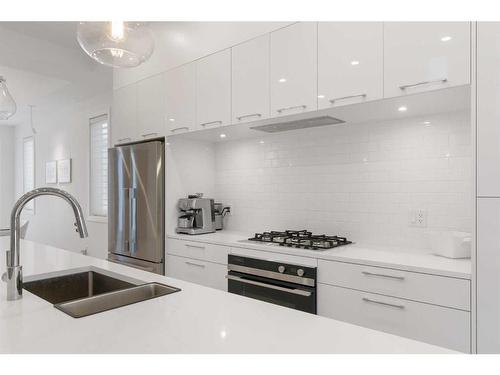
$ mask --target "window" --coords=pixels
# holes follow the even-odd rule
[[[100,217],[107,218],[108,202],[108,160],[107,153],[109,138],[109,127],[107,115],[102,115],[90,119],[90,188],[89,216]]]
[[[27,192],[34,189],[35,185],[35,172],[34,167],[35,163],[34,146],[34,137],[28,137],[23,139],[23,193]],[[25,207],[26,210],[34,211],[34,202],[32,199]]]

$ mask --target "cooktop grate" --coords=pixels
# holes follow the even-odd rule
[[[314,250],[325,250],[353,243],[345,237],[322,235],[316,235],[309,231],[305,230],[286,230],[284,231],[271,231],[260,233],[255,233],[254,237],[248,239],[251,241],[273,243],[279,244],[280,246],[284,246]]]

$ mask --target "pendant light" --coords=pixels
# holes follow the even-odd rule
[[[104,65],[119,68],[129,68],[138,66],[147,60],[151,55],[154,49],[154,41],[151,29],[145,23],[133,22],[114,21],[110,22],[81,22],[78,24],[77,35],[78,42],[82,48],[91,58]]]
[[[0,120],[7,120],[16,113],[17,107],[15,102],[8,90],[6,84],[6,80],[0,75]]]

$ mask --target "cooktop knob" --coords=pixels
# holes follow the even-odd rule
[[[278,271],[281,273],[284,273],[285,271],[285,266],[281,265],[278,267]]]
[[[297,275],[300,277],[302,277],[304,274],[304,270],[302,269],[298,269],[297,271]]]

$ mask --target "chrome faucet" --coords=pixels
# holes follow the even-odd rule
[[[16,300],[22,298],[22,267],[20,264],[20,214],[27,203],[38,196],[47,195],[60,197],[68,202],[72,208],[75,216],[76,221],[75,225],[81,238],[86,238],[88,234],[82,210],[78,202],[73,196],[66,192],[57,188],[43,187],[28,192],[21,197],[15,204],[11,212],[10,243],[10,251],[7,251],[7,273],[2,277],[7,283],[7,300]]]

